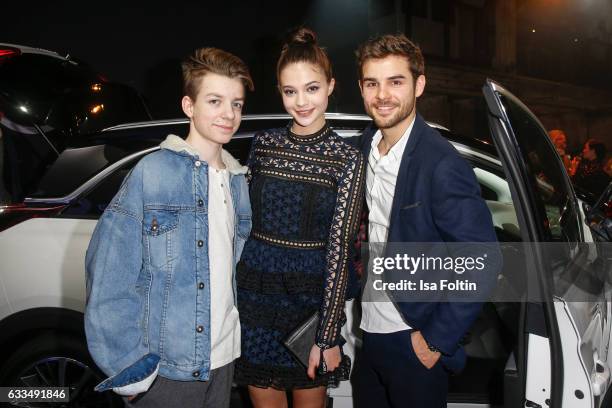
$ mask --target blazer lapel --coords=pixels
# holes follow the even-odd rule
[[[388,240],[390,241],[393,236],[393,227],[395,218],[397,217],[400,206],[403,201],[403,197],[400,196],[404,190],[403,187],[408,181],[409,171],[412,161],[412,157],[418,144],[424,135],[427,125],[421,115],[417,113],[412,130],[402,156],[394,193],[393,201],[389,221],[390,228],[389,229]]]
[[[371,145],[373,137],[378,130],[372,121],[372,123],[366,127],[362,133],[360,140],[360,148],[362,152],[365,162],[367,163],[370,151],[371,151]]]

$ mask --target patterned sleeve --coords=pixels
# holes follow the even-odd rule
[[[250,184],[252,179],[254,166],[255,166],[255,150],[259,140],[261,136],[261,133],[257,133],[253,136],[249,152],[246,163],[248,170],[246,176],[247,183]]]
[[[346,320],[344,310],[348,276],[348,266],[350,250],[355,235],[359,226],[363,190],[365,182],[365,170],[362,154],[356,151],[354,155],[350,156],[338,180],[338,194],[327,246],[326,265],[323,299],[320,310],[320,319],[316,339],[316,344],[323,349],[331,348],[339,343],[340,331]]]

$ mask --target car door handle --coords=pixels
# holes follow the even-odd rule
[[[608,383],[610,379],[610,370],[606,363],[596,360],[595,365],[595,373],[593,373],[591,377],[593,390],[593,394],[596,396],[603,396],[607,388]]]

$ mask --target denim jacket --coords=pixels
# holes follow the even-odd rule
[[[97,224],[86,253],[86,278],[87,302],[85,316],[85,327],[89,351],[97,365],[110,377],[96,387],[97,391],[125,389],[144,380],[152,381],[157,373],[165,378],[185,381],[208,380],[210,368],[210,299],[208,245],[208,164],[198,158],[197,152],[181,138],[170,134],[159,150],[144,157],[125,180]],[[230,174],[230,187],[235,213],[234,250],[234,303],[236,298],[235,267],[251,229],[251,211],[244,167],[223,149],[222,159]]]

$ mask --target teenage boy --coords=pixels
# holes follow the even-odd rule
[[[366,180],[366,200],[369,211],[368,232],[370,243],[420,243],[497,242],[492,220],[471,167],[443,137],[426,123],[416,110],[416,101],[425,88],[424,61],[420,49],[403,35],[384,35],[363,44],[356,53],[360,77],[359,84],[366,111],[376,125],[363,133],[361,149],[367,159]],[[358,407],[394,407],[437,408],[445,406],[448,384],[448,371],[461,369],[466,358],[459,342],[479,313],[482,303],[466,302],[401,302],[392,296],[390,300],[373,301],[372,284],[367,282],[363,295],[361,328],[363,332],[362,355],[359,368],[355,370],[355,400]],[[480,280],[480,284],[490,287],[496,280],[497,245],[493,244],[488,260],[491,266]]]
[[[240,328],[235,296],[235,266],[251,228],[251,212],[245,175],[247,169],[221,147],[233,137],[240,124],[246,89],[254,90],[247,66],[236,56],[216,48],[200,48],[182,63],[184,90],[182,109],[191,122],[186,140],[170,134],[161,145],[160,150],[145,157],[135,166],[100,219],[93,234],[86,256],[87,294],[85,326],[89,350],[97,365],[110,377],[96,387],[97,391],[113,390],[138,407],[228,407],[233,374],[233,362],[240,354]]]

